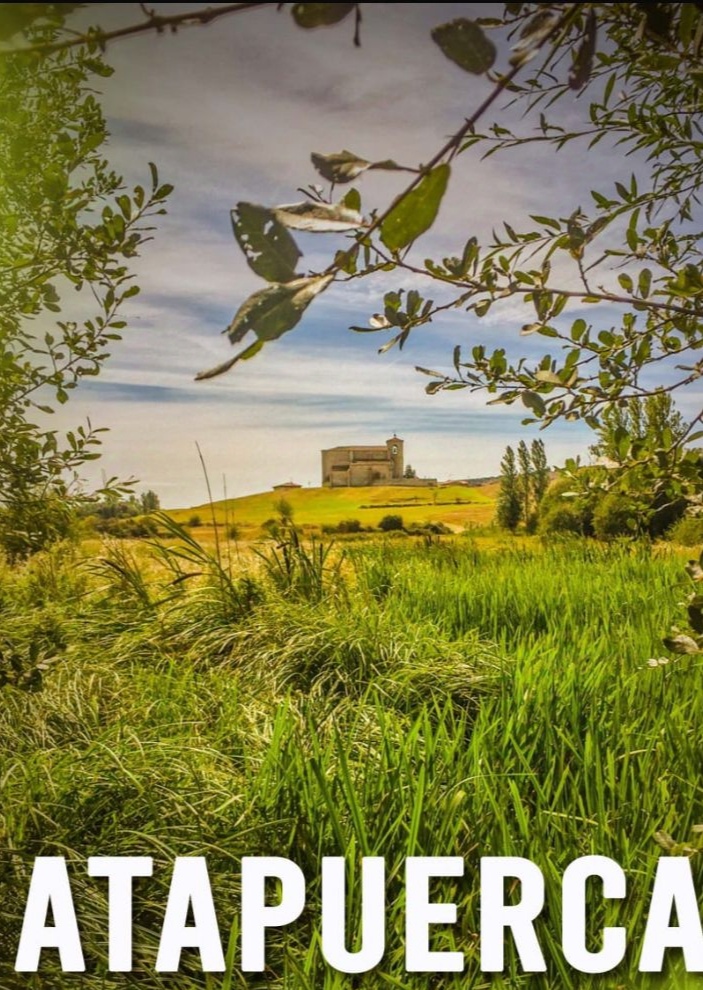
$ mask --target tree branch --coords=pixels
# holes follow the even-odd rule
[[[501,77],[494,88],[474,112],[419,172],[411,182],[387,208],[375,218],[373,222],[354,238],[353,245],[337,260],[325,270],[326,275],[339,272],[357,246],[368,240],[371,234],[381,227],[387,217],[422,181],[429,172],[447,158],[450,162],[461,149],[460,146],[465,137],[473,131],[477,122],[510,85],[528,60],[524,57],[516,61],[505,75]],[[548,33],[535,44],[534,53],[538,52],[549,41],[556,35],[573,16],[574,8],[578,8],[580,4],[575,4],[561,16]]]
[[[207,7],[170,15],[160,15],[140,4],[142,10],[147,17],[144,21],[111,31],[104,31],[99,28],[92,28],[87,33],[53,42],[45,42],[13,48],[0,49],[0,57],[31,53],[48,54],[86,44],[96,44],[103,50],[107,43],[122,38],[152,31],[162,33],[166,30],[176,32],[180,26],[205,25],[224,16],[244,12],[250,9],[274,5],[266,2],[243,2],[230,4],[217,8]]]

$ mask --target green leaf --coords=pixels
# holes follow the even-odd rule
[[[337,268],[346,273],[352,275],[356,273],[357,269],[357,263],[360,246],[357,242],[351,249],[343,250],[339,250],[335,253],[334,264]]]
[[[553,218],[540,215],[530,215],[531,219],[543,225],[559,231],[561,229],[561,225],[559,221]]]
[[[84,64],[95,74],[104,78],[108,78],[114,73],[114,69],[111,66],[107,65],[98,58],[86,58]]]
[[[347,17],[356,7],[356,3],[297,3],[292,6],[291,11],[293,18],[298,26],[307,29],[323,26],[329,26],[338,23]]]
[[[465,18],[461,18],[434,28],[431,33],[433,39],[447,57],[465,71],[479,75],[487,71],[493,66],[496,56],[496,48],[476,22]]]
[[[546,409],[544,401],[540,395],[530,390],[526,390],[521,393],[521,399],[524,405],[538,416],[543,416]]]
[[[239,361],[248,359],[258,352],[265,342],[276,339],[296,326],[310,302],[333,281],[333,275],[319,275],[300,279],[284,284],[274,284],[253,294],[240,307],[226,331],[232,343],[238,343],[248,332],[254,332],[259,340],[228,361],[196,376],[196,380],[203,380],[215,377],[230,369]]]
[[[380,228],[381,239],[386,247],[393,251],[402,249],[410,244],[430,227],[435,219],[448,184],[450,173],[450,166],[442,163],[424,176],[416,188],[409,193],[396,199]]]
[[[360,211],[361,207],[361,196],[357,188],[349,189],[341,201],[345,208],[355,211]]]
[[[230,370],[236,364],[243,360],[248,360],[262,349],[265,342],[262,340],[256,340],[249,346],[229,360],[205,372],[199,373],[194,380],[198,381],[210,379],[218,376]]]
[[[270,282],[289,282],[297,278],[295,266],[302,255],[291,235],[270,209],[256,204],[241,202],[231,212],[231,218],[234,235],[252,270],[258,275]]]
[[[321,275],[297,279],[286,284],[275,284],[253,294],[241,306],[226,331],[232,344],[240,341],[249,331],[253,331],[261,339],[266,341],[276,339],[291,329],[296,325],[312,299],[327,287],[333,279],[333,275]]]
[[[690,43],[695,26],[697,13],[695,4],[690,2],[681,4],[681,10],[679,26],[679,38],[686,48]]]
[[[644,269],[639,273],[638,284],[639,294],[644,298],[648,297],[650,292],[652,280],[652,272],[648,269]]]

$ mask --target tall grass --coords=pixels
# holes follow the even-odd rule
[[[656,831],[686,842],[703,817],[700,666],[695,657],[652,667],[646,661],[662,653],[661,636],[680,612],[680,564],[638,548],[573,546],[485,553],[462,541],[413,548],[398,542],[353,548],[330,584],[312,582],[309,596],[281,586],[266,566],[246,570],[173,531],[173,545],[153,572],[115,555],[99,574],[56,559],[0,574],[0,622],[20,649],[28,625],[54,615],[63,637],[59,656],[36,695],[6,687],[0,712],[0,822],[4,853],[0,865],[0,986],[49,988],[126,986],[191,988],[492,987],[696,986],[697,977],[684,975],[675,951],[667,975],[647,980],[636,973],[637,953],[657,858]],[[318,875],[321,855],[344,855],[353,867],[362,855],[384,855],[388,874],[387,952],[380,967],[362,977],[345,977],[326,966],[320,952]],[[547,880],[547,905],[538,929],[550,970],[524,976],[511,949],[505,975],[481,974],[478,963],[478,862],[480,855],[521,855],[537,861]],[[615,973],[593,978],[567,967],[560,948],[560,877],[569,861],[588,852],[612,856],[627,871],[630,890],[624,905],[593,905],[593,928],[625,923],[633,950]],[[77,977],[59,973],[49,949],[37,979],[11,971],[30,869],[40,853],[69,857],[89,971]],[[173,856],[206,854],[232,968],[225,977],[199,974],[198,957],[185,952],[181,974],[158,976],[153,967]],[[296,925],[271,936],[265,975],[238,972],[237,923],[241,856],[286,855],[299,864],[309,880],[308,909]],[[467,969],[461,976],[406,974],[403,956],[403,862],[408,855],[462,855],[467,877],[441,884],[442,897],[458,903],[458,925],[436,929],[433,948],[464,950]],[[93,854],[154,855],[155,876],[136,885],[135,973],[106,974],[106,886],[86,877],[85,858]],[[358,917],[359,884],[352,869],[348,917]],[[47,566],[55,572],[49,601],[37,576]],[[699,856],[693,856],[696,879],[702,881]]]

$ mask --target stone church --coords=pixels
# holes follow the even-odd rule
[[[357,487],[375,485],[402,484],[404,471],[403,448],[403,440],[394,435],[384,445],[374,446],[340,446],[321,451],[322,463],[322,485],[330,487]]]

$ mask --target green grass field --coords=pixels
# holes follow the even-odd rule
[[[631,545],[609,548],[578,542],[485,552],[465,536],[423,545],[407,540],[352,544],[341,559],[304,543],[296,550],[264,549],[265,558],[227,567],[189,535],[143,567],[118,543],[99,560],[68,549],[41,555],[22,568],[0,570],[3,669],[7,673],[52,658],[36,693],[5,686],[0,711],[0,831],[4,851],[0,869],[0,986],[4,988],[125,987],[230,990],[235,987],[312,988],[696,987],[701,978],[684,974],[679,950],[670,950],[664,976],[637,974],[638,951],[657,861],[666,853],[654,838],[659,831],[697,849],[696,826],[703,822],[700,660],[696,656],[649,665],[664,654],[661,637],[683,614],[687,582],[679,559]],[[387,946],[381,965],[362,977],[345,976],[326,966],[320,952],[319,867],[321,855],[383,855],[388,870]],[[510,946],[504,974],[482,974],[478,962],[478,859],[482,855],[523,856],[537,863],[546,877],[546,907],[536,926],[549,970],[525,976]],[[627,871],[627,900],[604,902],[591,890],[593,933],[606,924],[627,926],[630,951],[616,971],[602,976],[583,975],[566,964],[560,946],[560,875],[573,858],[592,853],[613,857]],[[88,970],[82,974],[61,974],[49,948],[37,977],[12,972],[31,864],[37,855],[68,856]],[[198,954],[187,949],[178,976],[153,972],[173,856],[206,855],[230,972],[200,974]],[[297,922],[269,937],[266,973],[239,973],[239,868],[242,855],[279,855],[296,861],[309,879],[308,908]],[[466,878],[437,883],[436,897],[457,902],[457,925],[435,928],[433,948],[465,952],[465,973],[430,975],[405,972],[402,863],[410,855],[458,855],[466,860]],[[155,876],[135,885],[134,973],[108,975],[106,971],[107,884],[86,876],[86,855],[153,855]],[[349,917],[358,918],[358,873],[350,884]],[[703,880],[700,853],[691,853],[696,882]]]
[[[243,528],[260,527],[266,520],[276,516],[276,503],[283,497],[292,507],[296,523],[301,526],[333,526],[346,519],[355,518],[365,527],[376,527],[383,516],[392,513],[401,515],[406,523],[442,522],[457,530],[472,525],[484,525],[491,522],[494,514],[497,484],[473,487],[451,485],[434,488],[406,488],[394,486],[378,486],[363,488],[303,488],[276,492],[272,491],[239,498],[216,502],[212,508],[208,504],[170,512],[171,517],[184,524],[194,515],[198,515],[205,526],[211,523],[213,507],[218,524],[236,524]]]

